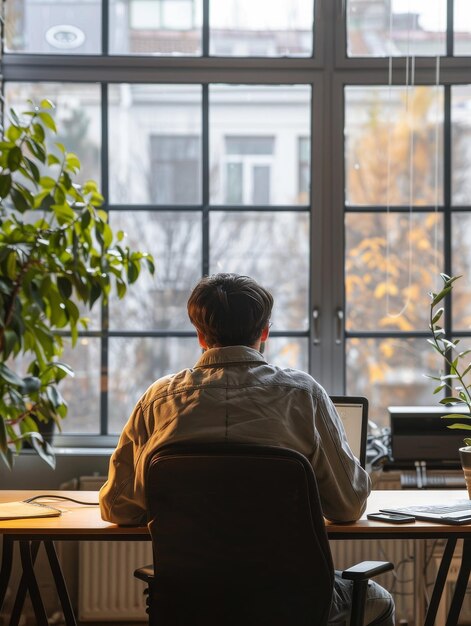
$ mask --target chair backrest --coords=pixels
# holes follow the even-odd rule
[[[321,626],[327,622],[333,589],[333,567],[314,474],[308,461],[298,452],[277,447],[224,444],[169,445],[155,452],[148,463],[146,487],[149,526],[153,541],[155,580],[152,591],[151,612],[159,626],[189,625],[222,626]]]

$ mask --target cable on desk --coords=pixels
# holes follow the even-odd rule
[[[47,498],[47,499],[51,499],[65,500],[84,505],[93,506],[99,506],[99,502],[87,502],[64,496],[48,494],[42,494],[40,495],[34,496],[30,498],[23,500],[23,502],[28,503],[32,502],[35,500]]]

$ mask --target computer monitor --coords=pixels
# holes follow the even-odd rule
[[[362,467],[365,469],[368,420],[368,400],[364,397],[331,396],[331,399],[336,408],[339,415],[342,420],[345,429],[348,442],[353,453],[359,460]]]

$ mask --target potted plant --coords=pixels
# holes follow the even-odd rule
[[[54,421],[58,426],[67,413],[67,406],[58,388],[59,383],[66,375],[73,375],[71,368],[59,360],[63,350],[63,335],[66,330],[75,345],[81,328],[86,328],[87,320],[81,315],[78,304],[90,308],[101,298],[105,301],[113,290],[121,299],[126,293],[127,285],[136,281],[144,261],[152,274],[155,268],[150,254],[130,250],[122,244],[124,232],[114,234],[107,221],[107,213],[100,208],[103,202],[96,183],[91,180],[79,185],[76,178],[81,164],[76,154],[67,151],[63,145],[53,141],[56,128],[51,101],[44,100],[37,105],[31,102],[28,110],[19,116],[11,109],[9,126],[2,133],[0,144],[0,455],[11,469],[14,453],[19,451],[26,440],[54,468],[53,449],[38,431],[38,422]]]
[[[438,402],[443,405],[451,406],[457,409],[463,409],[463,412],[451,412],[441,416],[445,420],[455,420],[447,428],[471,431],[471,380],[467,383],[465,378],[471,374],[471,364],[469,356],[471,349],[457,348],[460,343],[460,339],[448,340],[445,336],[445,331],[440,324],[445,309],[441,305],[446,296],[452,293],[454,283],[462,276],[455,276],[451,277],[445,274],[440,274],[444,287],[437,293],[430,293],[431,302],[429,327],[432,333],[432,338],[427,340],[438,354],[444,359],[447,366],[447,373],[438,376],[428,375],[428,377],[439,382],[433,393],[439,393],[444,389],[456,393],[453,395],[449,394]],[[465,446],[459,449],[460,457],[465,477],[468,493],[471,499],[471,437],[465,437],[464,442]]]

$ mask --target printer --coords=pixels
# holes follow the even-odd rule
[[[443,468],[460,468],[459,449],[464,445],[463,439],[468,435],[469,431],[452,430],[447,428],[447,424],[453,422],[441,419],[440,416],[450,413],[461,413],[470,415],[466,407],[428,406],[388,406],[390,416],[391,434],[391,451],[394,465],[404,467],[413,466],[416,461],[424,461],[428,467]]]

